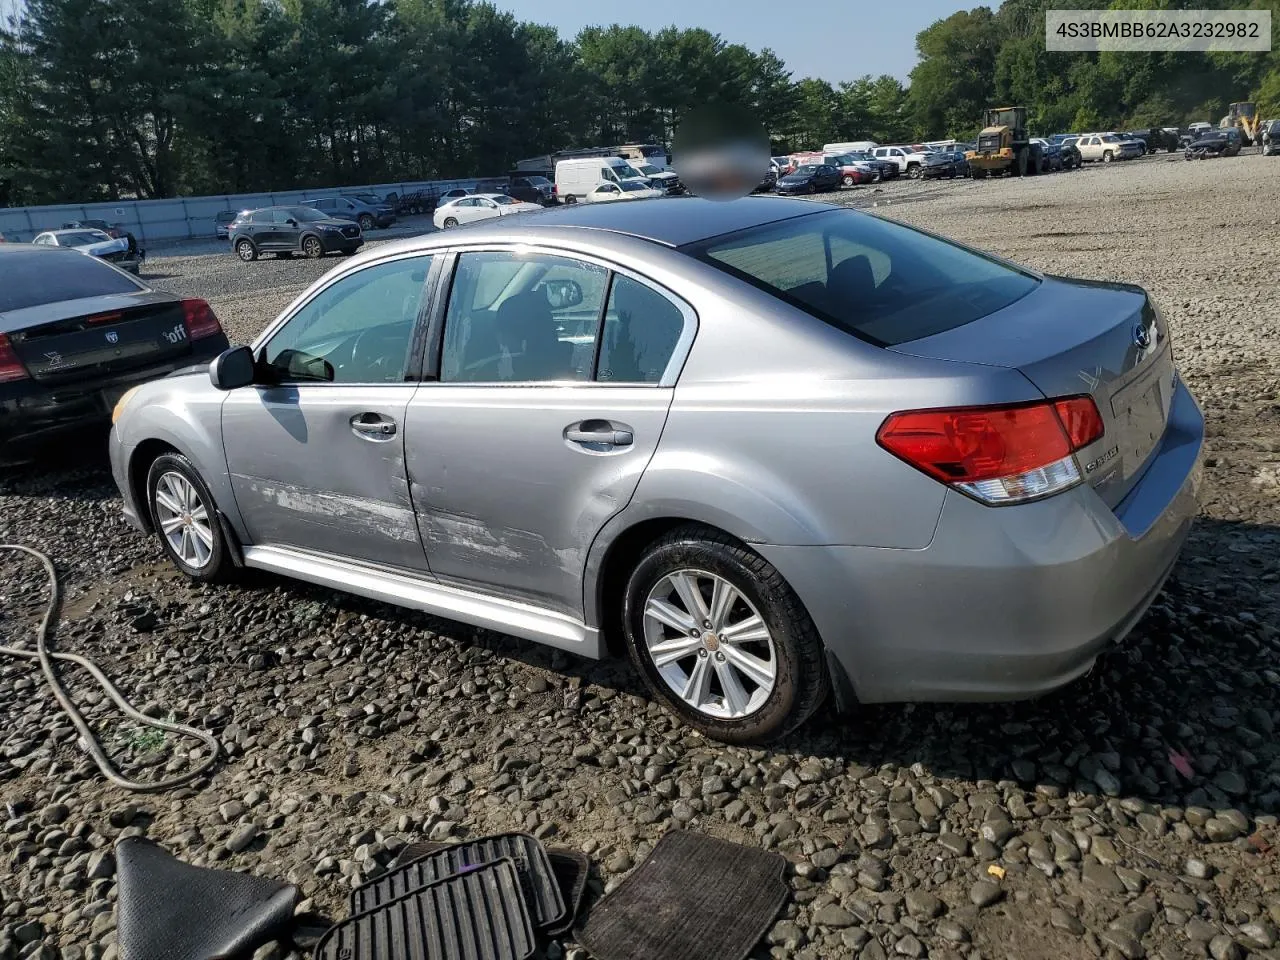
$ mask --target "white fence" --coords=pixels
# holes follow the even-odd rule
[[[11,242],[28,242],[44,230],[57,229],[69,221],[97,219],[120,224],[146,244],[160,241],[211,238],[215,236],[215,217],[221,212],[291,204],[327,196],[372,193],[380,197],[393,193],[402,196],[427,190],[436,195],[458,187],[474,188],[479,181],[503,178],[471,178],[453,180],[409,182],[233,195],[7,208],[0,207],[0,233]]]

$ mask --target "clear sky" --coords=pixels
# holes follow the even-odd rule
[[[496,6],[512,11],[521,20],[554,25],[566,39],[574,37],[583,26],[619,23],[655,30],[670,26],[706,28],[732,43],[740,43],[755,51],[769,46],[786,62],[796,80],[809,75],[836,83],[866,74],[878,75],[886,73],[905,81],[916,60],[915,37],[922,28],[959,10],[980,5],[980,0],[711,0],[641,0],[628,4],[598,4],[582,0],[494,0]],[[999,7],[999,0],[987,0],[986,6]]]

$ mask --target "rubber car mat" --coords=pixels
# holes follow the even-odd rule
[[[567,911],[547,852],[536,838],[526,833],[505,833],[452,844],[396,868],[353,890],[350,899],[352,913],[363,912],[410,892],[416,888],[441,879],[465,867],[505,858],[511,859],[519,873],[535,925],[541,928],[562,923]]]
[[[323,935],[314,952],[314,960],[529,960],[536,948],[535,934],[517,867],[509,857],[487,863],[477,864],[340,922]]]
[[[138,836],[119,841],[115,847],[117,878],[117,947],[119,960],[206,960],[250,954],[266,942],[289,937],[299,892],[296,886],[278,880],[229,871],[196,867],[178,860],[157,844]]]
[[[586,924],[575,932],[576,941],[596,960],[652,960],[656,958],[679,958],[683,960],[742,960],[767,931],[787,899],[789,888],[784,878],[787,862],[781,855],[683,830],[666,832],[644,863],[592,908]]]
[[[548,847],[547,852],[567,910],[565,917],[559,924],[543,928],[543,932],[552,937],[558,937],[571,929],[582,907],[590,868],[590,860],[586,855],[574,849],[561,847]],[[447,842],[425,841],[404,846],[391,866],[393,870],[407,863],[450,846]]]

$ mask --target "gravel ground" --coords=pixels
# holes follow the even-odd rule
[[[781,851],[793,864],[793,899],[754,956],[888,958],[1279,957],[1280,674],[1280,355],[1275,351],[1280,237],[1280,160],[1251,156],[1197,163],[1151,159],[1020,181],[894,183],[844,192],[840,198],[1056,272],[1142,283],[1158,294],[1175,329],[1177,360],[1210,419],[1204,515],[1173,578],[1143,622],[1084,679],[1033,704],[871,707],[843,719],[824,714],[774,749],[723,748],[672,722],[623,663],[591,663],[486,632],[268,576],[240,587],[204,588],[177,578],[157,548],[126,528],[97,442],[0,479],[0,541],[28,542],[54,554],[69,594],[57,644],[92,656],[149,710],[216,730],[230,755],[205,782],[162,796],[131,796],[102,784],[28,662],[0,663],[0,799],[8,806],[0,839],[0,957],[114,958],[112,842],[123,834],[146,833],[185,859],[295,880],[318,909],[338,911],[346,889],[384,866],[404,843],[519,828],[592,854],[595,892],[619,881],[673,823]],[[157,285],[209,298],[235,338],[247,338],[331,262],[237,262],[226,256],[150,259]],[[127,772],[154,777],[190,763],[190,743],[150,736],[117,716],[92,685],[68,670],[73,691]],[[44,600],[39,568],[0,557],[0,637],[24,643]],[[568,943],[551,946],[550,958],[578,951]]]

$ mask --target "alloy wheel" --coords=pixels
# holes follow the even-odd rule
[[[213,553],[214,537],[211,518],[194,486],[187,477],[176,471],[163,473],[156,483],[154,496],[157,525],[176,555],[191,568],[199,570],[209,563]]]
[[[646,651],[662,681],[680,700],[707,717],[723,720],[739,720],[758,711],[768,699],[777,681],[778,657],[775,643],[761,615],[739,589],[722,577],[704,570],[681,569],[662,577],[649,592],[642,615]]]

